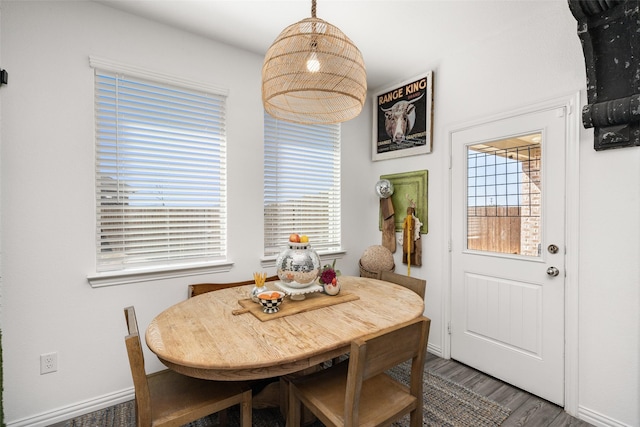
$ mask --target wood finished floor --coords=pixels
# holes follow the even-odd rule
[[[592,425],[571,416],[566,413],[563,408],[494,378],[456,361],[443,359],[428,352],[426,364],[427,368],[500,404],[512,410],[511,414],[500,427],[540,427],[544,426],[554,427],[567,426],[588,427]]]

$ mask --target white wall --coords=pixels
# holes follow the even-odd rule
[[[262,58],[89,2],[5,2],[1,3],[2,67],[10,71],[10,85],[0,88],[1,128],[2,312],[5,416],[9,426],[44,425],[130,397],[131,380],[123,342],[125,331],[122,307],[136,305],[141,329],[161,310],[186,297],[186,285],[192,281],[240,279],[259,269],[262,243],[262,109],[260,101],[260,71]],[[230,257],[236,264],[230,273],[92,289],[85,278],[94,269],[93,134],[93,74],[87,63],[90,54],[229,88],[228,138]],[[512,22],[507,31],[492,31],[450,51],[445,58],[425,58],[424,68],[435,70],[435,113],[434,148],[431,154],[372,163],[370,159],[371,105],[357,118],[343,125],[343,235],[347,254],[338,265],[344,274],[358,274],[357,261],[367,246],[379,243],[378,202],[373,187],[381,174],[429,169],[429,233],[423,237],[423,267],[412,267],[412,274],[428,280],[426,314],[433,319],[429,350],[439,353],[445,348],[443,297],[448,293],[446,239],[447,130],[455,124],[575,92],[585,87],[584,64],[575,22],[564,2],[551,2],[543,8],[523,11],[522,22]],[[598,425],[640,426],[639,391],[639,281],[640,231],[636,217],[640,211],[639,172],[640,149],[632,148],[602,153],[593,152],[591,131],[581,132],[580,239],[579,305],[580,309],[578,415]],[[58,373],[39,375],[39,354],[53,351],[59,354]],[[161,368],[154,356],[147,352],[148,371]],[[399,71],[397,82],[413,77]]]

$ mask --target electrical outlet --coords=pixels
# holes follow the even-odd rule
[[[57,370],[57,352],[42,354],[40,356],[40,375],[58,371]]]

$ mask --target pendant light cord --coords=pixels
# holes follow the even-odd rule
[[[312,4],[311,13],[312,18],[316,18],[316,0],[312,0]]]

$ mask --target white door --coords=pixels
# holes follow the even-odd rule
[[[565,183],[564,179],[567,118],[566,108],[557,106],[457,129],[451,133],[452,236],[451,245],[452,272],[451,317],[451,357],[475,368],[562,406],[564,402],[564,337]]]

